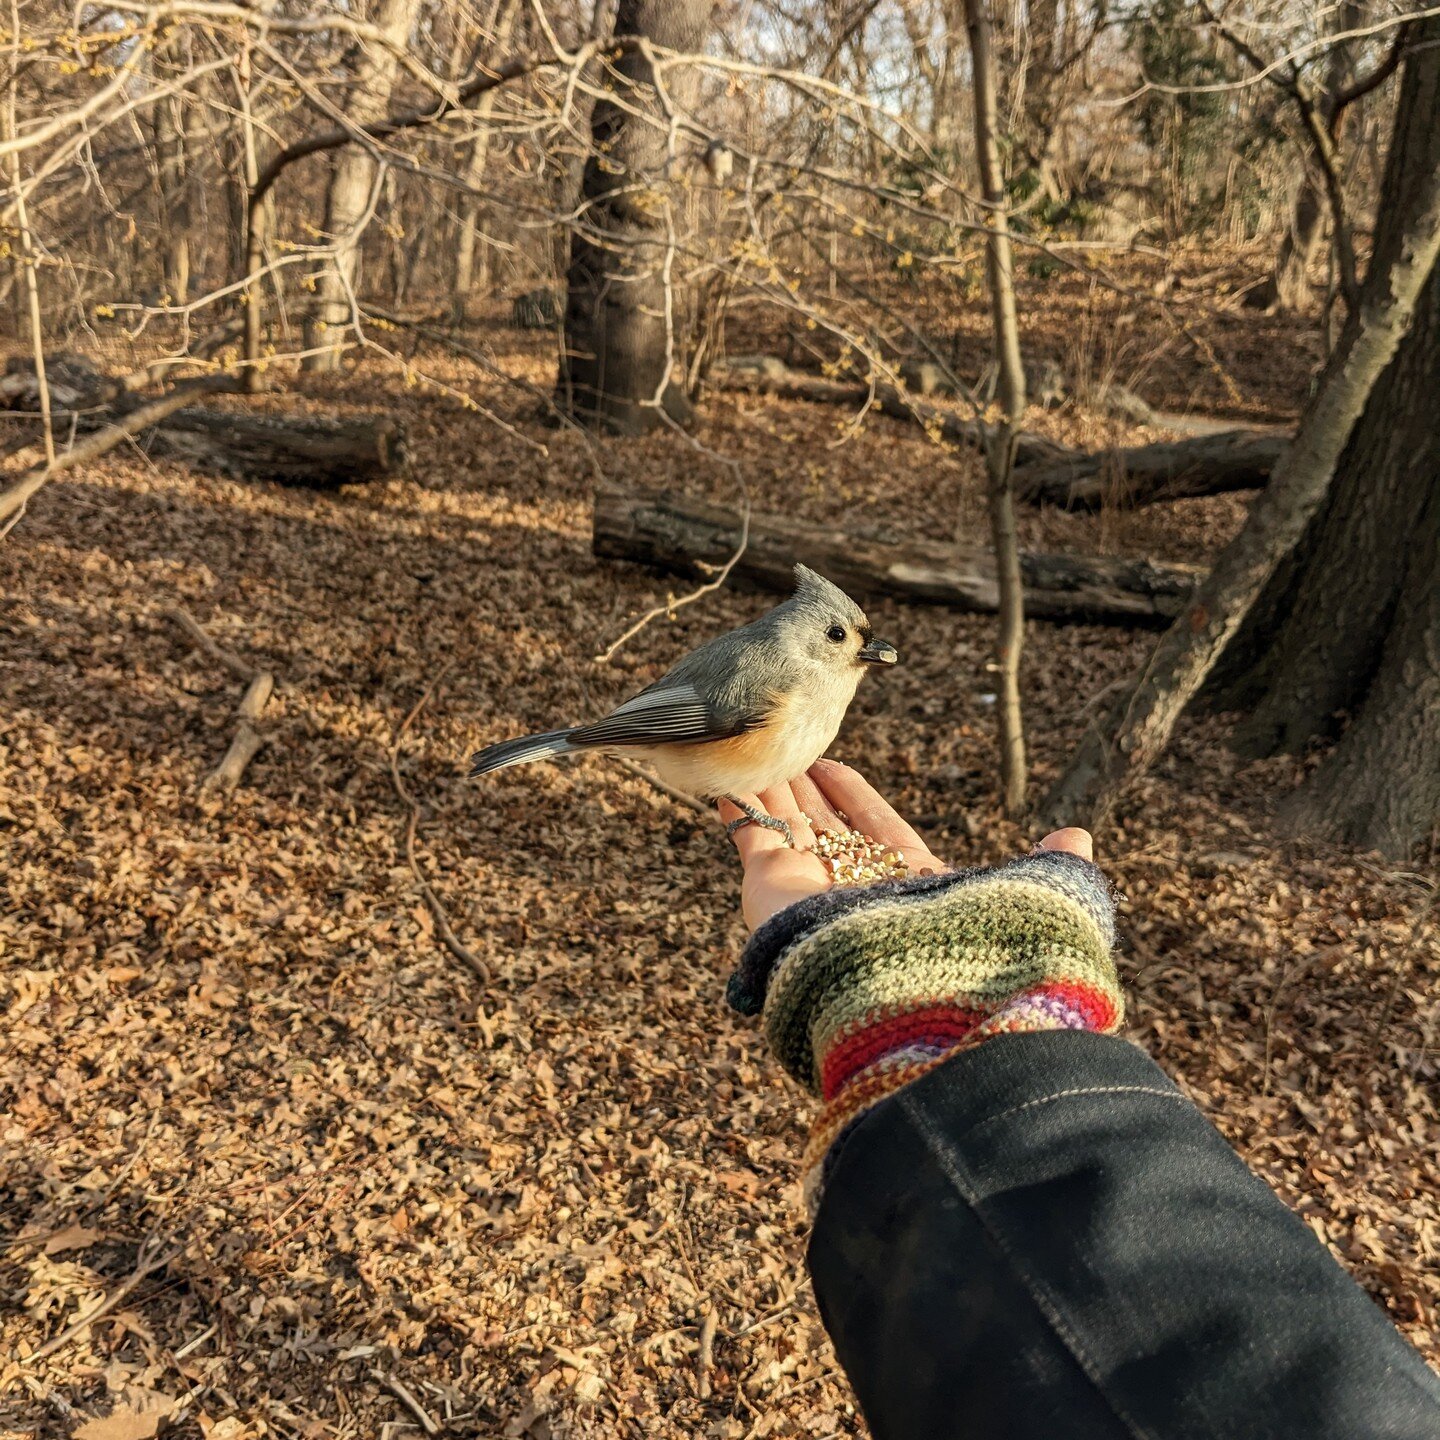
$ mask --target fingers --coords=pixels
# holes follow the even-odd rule
[[[848,817],[849,825],[883,844],[902,849],[927,849],[923,840],[858,772],[837,761],[820,760],[810,769],[809,776],[833,809]]]
[[[837,832],[849,828],[811,777],[807,774],[792,782],[790,788],[800,808],[815,829]]]
[[[821,760],[811,767],[808,777],[824,798],[827,806],[845,824],[887,847],[900,851],[911,871],[921,874],[948,870],[948,866],[934,855],[920,836],[858,772],[836,761]]]
[[[788,784],[759,794],[738,796],[744,803],[759,812],[784,820],[790,827],[797,848],[790,849],[781,833],[750,823],[736,830],[732,837],[743,863],[742,911],[752,931],[781,909],[830,887],[829,876],[813,852],[815,836]],[[727,822],[743,818],[743,812],[727,800],[719,801],[720,815]]]
[[[1093,861],[1093,841],[1088,831],[1077,827],[1066,827],[1048,834],[1039,843],[1036,849],[1048,851],[1060,851],[1074,854],[1084,859]]]
[[[742,795],[737,798],[759,813],[769,815],[788,823],[796,848],[807,850],[814,846],[814,833],[790,788],[786,785],[772,788],[758,795]],[[768,852],[788,849],[783,833],[751,823],[737,829],[731,837],[745,866]],[[725,798],[718,802],[721,818],[728,824],[744,817],[743,812]]]

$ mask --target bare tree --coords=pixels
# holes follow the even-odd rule
[[[678,118],[691,94],[691,81],[681,69],[659,76],[648,44],[624,52],[610,68],[591,122],[592,144],[582,183],[580,216],[571,240],[564,345],[557,388],[557,404],[584,422],[624,433],[637,433],[658,424],[662,406],[682,417],[689,406],[669,374],[675,357],[671,278],[674,247],[668,232],[676,222],[666,184],[685,161],[678,148]],[[694,54],[703,48],[714,0],[621,0],[614,25],[617,37],[638,36],[669,51]]]
[[[463,175],[465,189],[460,196],[455,245],[455,264],[451,298],[452,310],[457,319],[463,319],[466,303],[476,283],[476,255],[480,256],[480,281],[488,278],[488,249],[480,244],[479,221],[486,211],[481,193],[485,178],[493,133],[492,119],[498,92],[489,89],[474,104],[474,133],[469,145]],[[521,0],[496,0],[481,44],[496,61],[506,56],[511,43]]]
[[[1377,385],[1401,349],[1440,252],[1440,168],[1434,153],[1434,136],[1440,132],[1440,21],[1429,19],[1408,58],[1382,195],[1386,218],[1363,290],[1300,422],[1294,442],[1257,500],[1242,531],[1224,552],[1188,610],[1166,634],[1140,674],[1106,716],[1088,730],[1046,802],[1046,819],[1073,822],[1105,814],[1124,781],[1145,771],[1167,746],[1176,722],[1231,642],[1283,562],[1293,553],[1328,492],[1359,421],[1368,410],[1390,417]],[[1386,738],[1386,725],[1411,732],[1407,763],[1423,765],[1437,741],[1433,548],[1425,552],[1415,575],[1414,603],[1391,636],[1395,658],[1385,674],[1389,687],[1402,686],[1410,669],[1411,700],[1383,718],[1377,714],[1372,739]],[[1388,796],[1392,811],[1376,832],[1389,845],[1415,824],[1408,803],[1398,803],[1379,776],[1371,775],[1370,797]],[[1432,763],[1421,808],[1435,800],[1435,767]],[[1426,354],[1426,326],[1420,326],[1415,344]],[[1376,697],[1392,705],[1396,698],[1382,687]],[[1411,785],[1415,777],[1391,777],[1397,786]],[[1335,563],[1348,572],[1352,562],[1345,556]],[[1380,764],[1389,765],[1391,750],[1384,747]],[[1386,546],[1401,539],[1386,530]]]
[[[1334,485],[1301,540],[1263,592],[1218,666],[1211,702],[1242,713],[1236,744],[1249,756],[1298,750],[1341,733],[1339,744],[1285,807],[1285,820],[1299,833],[1322,833],[1403,855],[1440,820],[1440,610],[1434,565],[1440,552],[1440,447],[1429,404],[1440,372],[1440,268],[1433,268],[1409,331],[1370,397],[1340,460]],[[1417,58],[1406,77],[1395,149],[1385,195],[1388,215],[1404,215],[1416,201],[1416,191],[1440,166],[1440,68],[1430,64],[1428,79]],[[1395,243],[1394,222],[1386,220],[1378,241],[1381,253]]]
[[[1320,85],[1313,84],[1298,65],[1285,66],[1268,59],[1201,0],[1200,11],[1217,32],[1259,75],[1267,77],[1288,96],[1299,119],[1308,162],[1271,277],[1248,296],[1250,304],[1296,308],[1309,297],[1308,269],[1320,245],[1328,212],[1340,294],[1352,306],[1359,291],[1351,220],[1345,198],[1343,143],[1355,102],[1381,85],[1397,69],[1406,43],[1407,26],[1400,25],[1387,55],[1364,78],[1355,78],[1356,56],[1348,37],[1360,26],[1365,14],[1359,0],[1351,0],[1329,7],[1331,41]]]
[[[986,259],[1002,418],[985,443],[989,509],[999,588],[999,615],[997,641],[997,689],[1003,801],[1007,815],[1018,818],[1025,806],[1026,756],[1019,679],[1024,636],[1023,598],[1013,477],[1018,434],[1026,403],[1025,375],[1021,356],[1005,183],[1000,161],[992,25],[987,0],[964,0],[971,52],[975,142],[987,219]]]
[[[307,338],[306,368],[320,371],[336,369],[340,361],[343,337],[351,319],[353,295],[361,258],[360,234],[374,205],[378,166],[369,147],[359,144],[344,147],[337,156],[326,196],[324,230],[335,250],[317,285],[314,314]],[[354,47],[353,77],[345,103],[345,120],[357,129],[386,115],[398,65],[396,52],[410,34],[419,0],[378,0],[374,21],[386,44]]]

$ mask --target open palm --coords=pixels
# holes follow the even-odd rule
[[[742,911],[752,931],[787,906],[831,887],[830,875],[814,851],[816,830],[855,830],[902,855],[912,874],[936,873],[951,868],[934,855],[918,834],[858,772],[839,762],[821,759],[801,778],[759,794],[738,797],[761,811],[788,822],[796,847],[789,847],[780,833],[751,824],[737,829],[733,838],[743,863]],[[1091,838],[1083,829],[1063,829],[1045,837],[1040,848],[1067,851],[1091,858]],[[739,811],[723,799],[719,804],[721,815],[727,822],[742,818]]]

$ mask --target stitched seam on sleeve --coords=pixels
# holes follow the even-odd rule
[[[1017,1114],[1061,1099],[1091,1095],[1142,1094],[1169,1100],[1184,1101],[1184,1096],[1176,1090],[1151,1086],[1129,1085],[1077,1087],[1040,1096],[992,1115],[970,1127],[964,1134],[969,1135]]]
[[[1160,1440],[1154,1433],[1140,1424],[1100,1383],[1099,1370],[1046,1291],[1038,1284],[1013,1250],[1007,1238],[998,1232],[984,1215],[977,1195],[952,1159],[946,1137],[942,1137],[908,1092],[903,1090],[894,1098],[939,1166],[970,1209],[975,1218],[1012,1267],[1038,1309],[1112,1414],[1135,1436],[1145,1440]],[[994,1121],[1058,1099],[1079,1095],[1129,1093],[1143,1093],[1165,1098],[1183,1099],[1177,1092],[1142,1086],[1115,1086],[1107,1087],[1083,1087],[1056,1093],[1015,1106],[969,1128],[967,1135]]]

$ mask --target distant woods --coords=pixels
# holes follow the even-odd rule
[[[1001,594],[1007,809],[1024,810],[1021,578],[1014,540],[1016,498],[1096,505],[1263,483],[1247,543],[1266,559],[1227,611],[1228,631],[1157,706],[1166,718],[1120,765],[1075,762],[1051,798],[1100,815],[1159,751],[1193,693],[1252,707],[1244,743],[1260,752],[1332,736],[1434,643],[1418,559],[1434,504],[1412,473],[1430,438],[1404,396],[1434,393],[1432,305],[1401,302],[1394,237],[1423,252],[1429,217],[1418,147],[1434,116],[1435,18],[1386,0],[1170,0],[1119,8],[1103,0],[752,0],[368,0],[328,5],[29,1],[0,49],[5,323],[35,382],[26,413],[43,433],[21,481],[0,482],[0,530],[14,526],[77,442],[92,456],[126,437],[51,396],[45,365],[72,352],[140,367],[134,405],[159,404],[177,434],[178,384],[261,391],[370,353],[403,385],[432,384],[415,355],[419,337],[479,361],[489,383],[509,383],[488,342],[500,327],[524,333],[553,361],[553,381],[530,389],[551,418],[612,435],[690,424],[724,376],[738,321],[765,326],[800,388],[862,395],[858,409],[913,418],[940,446],[978,445],[988,461]],[[1318,446],[1245,435],[1176,456],[1140,447],[1125,461],[1036,453],[1022,413],[1056,392],[1083,406],[1122,394],[1153,357],[1123,335],[1064,325],[1022,354],[1017,281],[1033,294],[1061,275],[1120,292],[1215,374],[1224,370],[1187,326],[1167,259],[1177,247],[1231,252],[1244,245],[1252,272],[1217,303],[1282,311],[1317,333],[1359,419]],[[1401,850],[1433,825],[1440,798],[1424,783],[1401,808],[1383,799],[1387,781],[1358,760],[1354,724],[1336,753],[1347,780],[1316,780],[1329,808],[1298,806],[1296,822]],[[1384,743],[1436,775],[1428,699],[1410,730]],[[1156,262],[1161,278],[1137,292],[1111,274],[1112,261],[1138,250]],[[1337,648],[1310,644],[1304,618],[1344,595]],[[981,350],[954,325],[956,310],[992,317]],[[1256,534],[1295,486],[1306,496],[1287,524]],[[1270,625],[1283,637],[1270,687],[1262,667]],[[1395,331],[1392,359],[1364,349],[1379,327]],[[1334,798],[1347,786],[1381,795],[1361,806]],[[1041,361],[1065,383],[1027,383]]]
[[[973,291],[984,283],[983,225],[964,0],[847,0],[800,8],[761,0],[737,10],[705,0],[367,0],[352,6],[218,8],[197,0],[70,7],[38,0],[20,8],[21,34],[1,60],[14,119],[5,139],[8,225],[22,224],[37,246],[46,334],[60,339],[159,329],[177,350],[251,299],[260,309],[262,360],[327,369],[356,347],[386,345],[366,306],[413,308],[474,323],[529,291],[570,292],[562,381],[573,406],[612,425],[637,422],[608,398],[626,388],[663,410],[654,349],[693,397],[733,306],[787,307],[815,358],[848,364],[947,347],[944,334],[910,334],[883,313],[894,289]],[[1407,28],[1390,4],[1215,4],[1178,0],[1117,12],[1103,0],[988,4],[999,99],[997,139],[1021,272],[1033,277],[1103,258],[1102,246],[1264,240],[1276,257],[1244,297],[1271,305],[1341,304],[1376,210],[1383,150]]]

